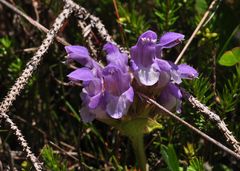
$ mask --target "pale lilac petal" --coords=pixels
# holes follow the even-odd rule
[[[184,38],[184,35],[179,33],[172,32],[169,32],[165,33],[165,34],[161,36],[158,46],[160,46],[157,48],[171,48],[175,46],[181,42]]]
[[[82,121],[85,123],[91,122],[96,118],[96,114],[91,112],[90,111],[87,107],[83,107],[80,109],[80,113]]]
[[[106,107],[106,110],[110,117],[114,118],[115,119],[120,119],[123,115],[127,114],[129,107],[133,101],[133,99],[134,93],[132,88],[128,88],[130,89],[124,93],[120,96],[114,96],[110,94],[108,94],[107,99],[108,103]]]
[[[163,90],[160,96],[159,100],[160,104],[164,106],[167,109],[171,111],[172,110],[175,108],[178,113],[181,111],[181,103],[182,95],[180,89],[175,85],[171,83],[169,83]]]
[[[93,75],[92,71],[87,68],[79,68],[67,75],[70,80],[75,81],[89,81],[94,79],[94,75]]]
[[[171,78],[171,76],[168,72],[162,71],[160,74],[157,87],[159,88],[163,88],[164,87],[170,82]]]
[[[186,64],[182,64],[178,65],[178,70],[177,70],[180,74],[181,78],[190,79],[192,79],[198,77],[198,72],[192,67]]]
[[[90,109],[94,109],[99,105],[100,101],[102,98],[102,93],[98,93],[98,94],[94,96],[89,98],[89,101],[88,106]]]
[[[132,47],[131,46],[130,53],[131,57],[135,64],[139,67],[147,67],[151,66],[155,58],[155,47],[157,39],[157,37],[156,33],[150,30],[148,31],[147,31],[140,36],[136,45]]]
[[[78,46],[74,45],[75,46],[65,46],[65,49],[68,54],[68,58],[77,62],[84,66],[88,67],[92,67],[92,58],[91,58],[87,49],[88,48],[86,48],[82,46]]]
[[[133,60],[130,60],[130,67],[132,71],[135,71],[139,69],[139,68]]]
[[[112,43],[108,43],[104,45],[104,49],[107,53],[107,62],[110,63],[120,66],[123,71],[126,72],[127,72],[127,68],[128,58],[127,54],[123,53],[120,52],[116,45],[113,45]]]
[[[173,96],[167,92],[166,93],[165,88],[161,94],[159,102],[161,105],[170,111],[171,111],[176,107],[177,103],[177,98]]]
[[[132,87],[131,86],[128,90],[123,93],[123,94],[129,102],[133,102],[134,98],[134,91]]]
[[[101,102],[102,98],[103,98],[102,85],[101,79],[95,78],[96,79],[86,82],[83,83],[84,87],[80,95],[83,102],[85,104],[91,109],[94,109],[98,107]]]
[[[158,82],[160,73],[152,66],[147,68],[142,68],[138,70],[138,71],[134,73],[136,77],[137,80],[142,84],[147,86],[151,86]]]
[[[138,67],[148,67],[153,63],[155,56],[155,46],[146,44],[147,45],[137,46],[133,46],[130,50],[131,57],[132,59]]]
[[[155,60],[157,64],[159,69],[161,70],[159,71],[164,71],[169,72],[172,68],[172,67],[169,63],[168,61],[161,59],[157,59]]]
[[[102,80],[98,78],[96,78],[92,80],[88,82],[86,82],[88,83],[84,85],[84,90],[86,90],[90,96],[93,96],[97,94],[102,91],[102,85],[103,87],[102,82]]]
[[[179,88],[180,87],[178,87],[175,85],[170,83],[168,86],[169,92],[174,96],[179,99],[183,98],[182,97],[182,94]]]
[[[171,78],[171,80],[173,83],[180,84],[182,81],[181,77],[178,71],[177,73],[177,70],[171,70],[170,72]]]
[[[111,65],[106,66],[103,71],[103,75],[104,79],[105,90],[111,93],[116,96],[118,96],[120,95],[127,90],[130,86],[131,77],[130,77],[129,73],[124,73],[118,66],[114,65],[111,64]]]

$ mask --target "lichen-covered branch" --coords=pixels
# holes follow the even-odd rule
[[[68,5],[65,5],[64,9],[59,15],[56,19],[52,27],[47,34],[41,45],[35,54],[30,60],[27,64],[22,74],[17,80],[3,100],[0,105],[0,119],[5,121],[9,125],[11,129],[17,137],[19,142],[23,148],[23,150],[27,153],[27,157],[29,157],[33,164],[36,170],[42,170],[41,164],[40,163],[31,151],[24,137],[21,132],[17,127],[15,123],[11,120],[7,114],[7,113],[12,105],[16,98],[21,92],[25,87],[32,75],[39,65],[43,57],[43,56],[47,51],[57,33],[61,27],[63,23],[69,16],[72,12],[72,8]],[[3,0],[0,1],[3,2]]]
[[[183,93],[185,99],[189,101],[192,105],[192,106],[197,108],[198,110],[204,114],[212,121],[216,123],[218,127],[223,133],[226,138],[227,141],[232,145],[234,149],[237,154],[240,154],[240,144],[235,138],[232,133],[227,127],[224,121],[220,119],[220,117],[215,113],[210,110],[209,109],[208,107],[201,103],[184,89],[182,88],[181,90]]]
[[[125,53],[129,54],[129,53],[126,49],[126,48],[120,46],[113,40],[111,34],[110,36],[107,30],[104,25],[99,18],[89,13],[86,9],[72,1],[73,0],[64,0],[67,4],[71,5],[75,13],[75,16],[82,22],[88,20],[90,20],[90,22],[85,29],[85,34],[89,33],[91,32],[91,28],[96,28],[98,31],[98,33],[103,40],[107,42],[111,42],[113,44],[117,45],[120,50]]]
[[[240,156],[239,153],[236,152],[236,153],[219,142],[214,139],[210,137],[209,136],[198,129],[194,127],[190,124],[185,121],[162,106],[154,100],[143,94],[139,93],[138,94],[149,102],[154,105],[162,111],[170,116],[182,124],[186,126],[190,129],[192,130],[196,133],[200,135],[205,139],[209,141],[222,149],[228,153],[235,157],[239,160],[240,160]]]

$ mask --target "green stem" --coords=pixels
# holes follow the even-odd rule
[[[144,140],[143,135],[144,137],[143,133],[139,132],[140,133],[136,133],[128,137],[131,139],[133,148],[135,153],[135,155],[137,162],[137,167],[142,171],[146,171],[147,169],[147,164],[145,152],[144,145]]]

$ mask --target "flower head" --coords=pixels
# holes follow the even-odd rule
[[[132,47],[130,51],[131,55],[131,63],[132,69],[136,78],[140,84],[142,84],[146,86],[151,86],[157,83],[161,74],[163,68],[167,69],[166,68],[169,64],[165,66],[163,65],[163,61],[159,60],[159,57],[160,59],[162,53],[162,49],[174,47],[175,45],[179,44],[184,37],[184,35],[178,33],[170,32],[164,34],[160,39],[159,43],[157,43],[157,34],[150,30],[144,33],[140,36],[136,45]],[[168,71],[169,73],[170,69],[170,67]],[[161,75],[161,79],[163,78]]]
[[[177,45],[185,38],[181,33],[168,32],[162,35],[159,39],[159,41],[156,33],[150,30],[148,30],[139,37],[137,42],[130,50],[130,60],[128,63],[128,57],[126,53],[121,53],[118,47],[111,43],[106,43],[103,48],[106,53],[107,66],[101,66],[98,62],[91,58],[87,49],[82,46],[66,46],[65,48],[68,54],[68,60],[75,61],[83,66],[68,74],[69,79],[74,82],[81,82],[83,87],[80,96],[82,100],[82,107],[80,111],[81,116],[84,122],[90,122],[96,118],[101,119],[111,118],[116,119],[120,119],[129,112],[128,110],[134,99],[134,88],[141,88],[145,91],[151,90],[151,91],[160,104],[170,110],[176,109],[177,113],[181,111],[181,101],[182,95],[179,86],[183,79],[192,79],[197,77],[198,75],[197,71],[191,66],[184,64],[176,65],[170,61],[162,59],[162,50],[166,48],[171,48]],[[135,79],[134,84],[133,88],[131,84],[133,79]]]
[[[69,74],[68,76],[71,81],[81,81],[83,86],[81,97],[83,105],[82,109],[80,110],[83,121],[89,122],[96,118],[107,118],[107,116],[117,119],[121,118],[122,116],[126,114],[130,105],[133,101],[134,94],[133,89],[130,84],[131,80],[130,75],[128,71],[127,60],[127,55],[120,52],[116,46],[109,43],[104,46],[104,49],[107,53],[107,58],[108,64],[106,67],[102,67],[94,60],[90,57],[88,52],[85,47],[77,46],[67,46],[66,49],[68,53],[69,59],[74,60],[84,66],[77,69]]]

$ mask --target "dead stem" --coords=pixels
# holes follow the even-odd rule
[[[182,124],[186,126],[190,129],[192,130],[201,136],[205,139],[214,144],[226,152],[230,154],[239,160],[240,160],[240,155],[236,153],[219,142],[209,136],[201,131],[194,127],[190,124],[185,121],[162,106],[158,103],[152,99],[143,94],[139,93],[138,94],[149,102],[154,105],[167,114]]]
[[[191,36],[188,40],[186,44],[177,58],[174,63],[177,64],[181,59],[183,55],[189,46],[193,39],[196,35],[197,33],[200,29],[202,25],[203,25],[207,18],[210,13],[216,5],[218,1],[219,0],[213,0],[208,9],[205,13],[201,20],[194,31]]]

